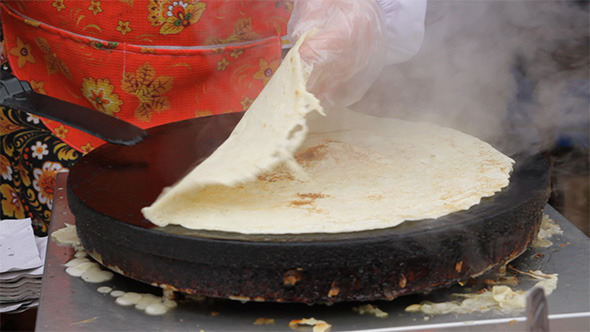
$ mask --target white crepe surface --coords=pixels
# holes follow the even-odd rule
[[[513,161],[483,141],[455,130],[430,124],[367,116],[344,109],[331,109],[322,117],[312,110],[321,111],[316,99],[305,90],[305,80],[297,53],[292,50],[230,137],[216,152],[170,190],[164,192],[152,206],[142,210],[147,219],[159,226],[177,224],[192,229],[234,232],[249,234],[286,234],[350,232],[393,227],[405,221],[439,217],[469,208],[508,185]],[[291,131],[296,128],[295,136]]]
[[[344,110],[330,110],[326,118],[318,117],[310,121],[314,125],[300,149],[293,155],[308,176],[305,180],[296,178],[288,168],[282,165],[260,175],[255,180],[232,187],[221,185],[211,185],[186,193],[166,207],[166,221],[192,229],[215,230],[248,234],[325,233],[349,232],[392,227],[405,221],[439,217],[468,208],[479,203],[482,197],[492,196],[508,184],[513,161],[483,141],[455,130],[430,124],[370,117]]]

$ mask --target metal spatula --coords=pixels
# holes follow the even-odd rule
[[[57,121],[83,131],[111,143],[122,145],[135,145],[148,135],[144,130],[127,122],[107,114],[48,96],[33,91],[29,83],[18,79],[6,71],[1,71],[0,90],[0,105],[6,106]]]

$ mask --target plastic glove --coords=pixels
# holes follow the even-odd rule
[[[310,70],[310,75],[307,85],[308,89],[313,93],[324,103],[334,104],[347,106],[359,100],[378,76],[383,68],[387,49],[386,42],[384,18],[378,3],[374,0],[295,0],[294,7],[288,26],[289,37],[293,42],[307,30],[315,30],[314,34],[300,47],[301,58]]]

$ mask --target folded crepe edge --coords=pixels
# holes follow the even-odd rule
[[[298,81],[303,83],[302,87],[296,91],[305,107],[300,119],[288,130],[288,135],[296,143],[291,145],[287,151],[278,150],[273,152],[270,161],[250,173],[241,173],[234,181],[228,182],[212,180],[208,181],[192,181],[194,173],[199,171],[199,165],[172,186],[164,188],[160,194],[152,204],[141,209],[143,216],[151,222],[159,226],[165,226],[169,224],[165,217],[165,208],[168,203],[190,192],[197,193],[209,185],[219,185],[231,186],[255,180],[257,176],[279,165],[284,163],[292,173],[294,177],[300,180],[306,180],[307,176],[295,159],[294,154],[304,141],[308,132],[307,121],[305,115],[314,111],[325,117],[325,114],[318,98],[306,89],[305,85],[313,68],[302,60],[298,50],[303,42],[315,34],[316,30],[310,30],[302,35],[287,54],[282,63],[288,61],[293,62],[294,74]],[[224,143],[218,147],[216,151],[226,144],[230,144],[237,137],[236,133],[243,129],[240,125],[243,121],[241,120]],[[270,80],[277,79],[276,71]],[[215,152],[207,158],[208,159],[215,155]],[[264,88],[260,94],[264,93]]]

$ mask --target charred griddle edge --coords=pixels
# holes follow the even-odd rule
[[[541,156],[518,158],[509,186],[501,192],[466,211],[451,214],[440,218],[407,222],[397,227],[372,231],[331,234],[279,235],[262,235],[252,236],[219,232],[179,232],[174,227],[148,228],[121,221],[94,210],[80,199],[89,190],[76,175],[76,166],[69,175],[67,189],[70,208],[76,219],[77,231],[83,245],[91,255],[106,267],[137,280],[170,289],[214,297],[260,301],[319,303],[331,303],[345,301],[391,300],[401,295],[430,290],[455,284],[511,261],[527,249],[539,231],[543,209],[549,195],[549,167]]]

